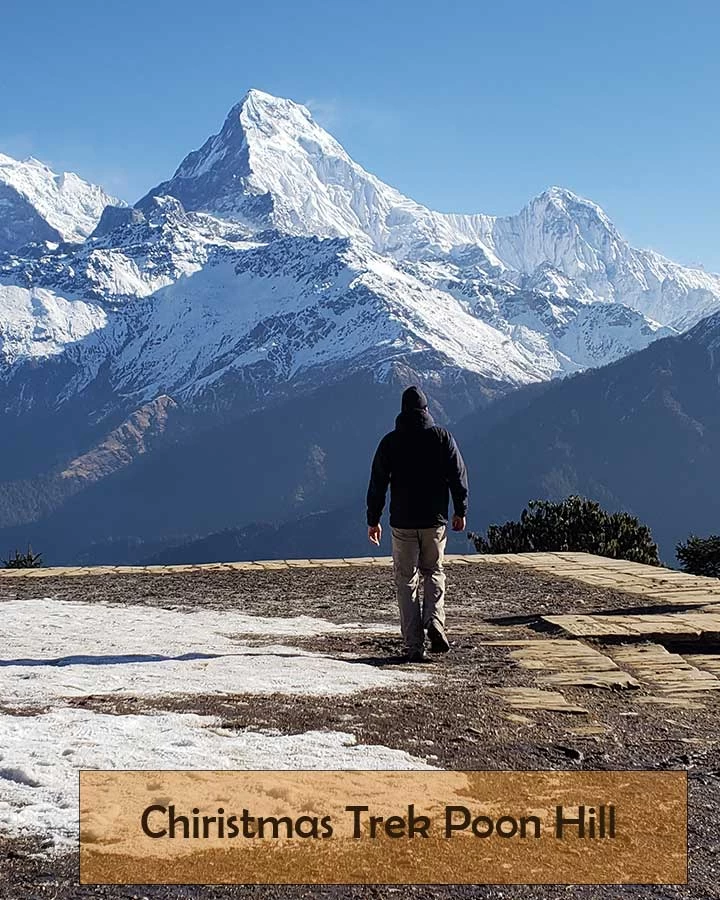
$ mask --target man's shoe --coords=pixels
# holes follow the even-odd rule
[[[412,663],[422,663],[429,662],[429,658],[423,649],[412,651],[406,655],[407,662]]]
[[[444,631],[440,628],[434,625],[430,625],[427,630],[427,634],[431,645],[431,652],[436,653],[447,653],[450,649],[450,644]]]

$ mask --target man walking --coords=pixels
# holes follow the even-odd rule
[[[410,387],[403,392],[401,412],[397,417],[395,430],[382,437],[374,457],[367,497],[368,538],[379,546],[382,532],[380,520],[390,484],[390,522],[392,533],[392,551],[402,636],[408,662],[427,662],[424,647],[426,630],[433,652],[448,652],[449,645],[445,631],[445,577],[443,565],[450,494],[454,509],[452,530],[463,531],[466,526],[468,489],[466,468],[454,438],[447,430],[435,425],[428,411],[425,394],[418,387]],[[419,576],[423,576],[424,592],[422,610],[418,598]]]

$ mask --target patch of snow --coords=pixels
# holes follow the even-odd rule
[[[346,695],[364,690],[390,688],[406,683],[424,680],[425,676],[412,672],[383,670],[371,665],[331,658],[280,645],[244,649],[239,647],[231,654],[214,655],[212,644],[207,644],[205,651],[168,659],[162,651],[136,653],[127,656],[93,657],[86,654],[63,658],[61,665],[22,661],[17,665],[0,662],[3,702],[8,706],[40,708],[45,704],[88,695],[119,698],[201,695],[271,694],[276,693],[311,696]]]
[[[148,607],[75,603],[49,599],[5,602],[0,607],[4,624],[4,646],[9,649],[0,660],[3,704],[21,707],[43,705],[90,694],[117,697],[154,697],[188,695],[254,693],[258,694],[341,695],[373,688],[386,688],[424,679],[420,674],[403,671],[388,671],[354,661],[338,659],[281,645],[250,646],[241,639],[260,635],[287,636],[347,633],[349,652],[354,637],[370,630],[388,632],[387,626],[338,625],[309,617],[271,619],[202,610],[181,612]]]
[[[0,299],[2,303],[2,320],[0,324],[0,359],[8,364],[27,357],[38,359],[59,355],[70,346],[107,326],[107,313],[99,304],[78,299],[71,299],[64,297],[52,290],[40,287],[31,288],[9,285],[0,287]]]
[[[12,836],[25,835],[49,836],[60,848],[77,839],[78,809],[78,769],[239,769],[430,769],[425,762],[406,753],[378,745],[358,745],[353,734],[314,731],[291,735],[222,729],[219,719],[186,714],[171,714],[114,716],[76,709],[58,709],[35,717],[0,715],[0,831]]]
[[[259,617],[231,611],[219,611],[195,608],[169,609],[146,606],[63,601],[52,598],[4,601],[0,606],[5,644],[12,647],[15,657],[32,657],[45,660],[80,654],[109,656],[145,652],[161,652],[173,656],[212,649],[219,653],[235,651],[244,638],[262,636],[297,636],[310,637],[324,634],[347,633],[349,637],[369,631],[387,633],[396,631],[383,624],[339,624],[309,616],[283,617]]]

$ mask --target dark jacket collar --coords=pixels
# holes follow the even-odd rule
[[[430,428],[434,426],[434,422],[427,409],[413,409],[400,413],[396,418],[396,431],[405,431]]]

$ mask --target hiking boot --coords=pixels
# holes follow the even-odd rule
[[[422,648],[420,649],[411,651],[406,654],[407,662],[412,663],[422,663],[429,662],[429,658],[426,654]]]
[[[431,652],[436,653],[447,653],[450,649],[450,644],[443,629],[431,623],[427,630],[427,634],[430,641],[431,648]]]

